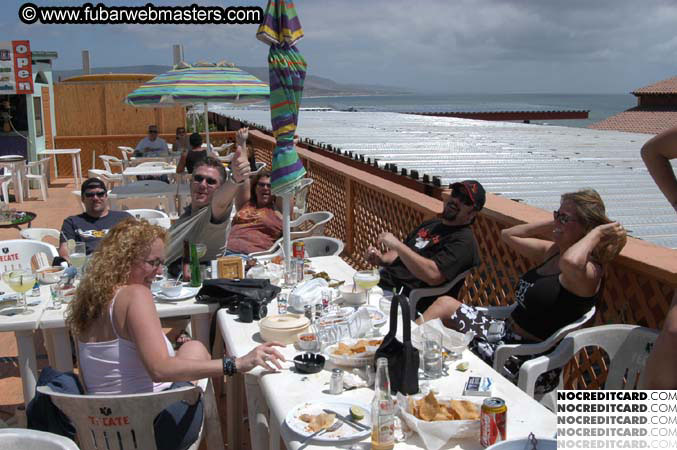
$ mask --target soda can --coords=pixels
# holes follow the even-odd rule
[[[506,441],[507,425],[507,406],[502,398],[495,397],[491,397],[484,400],[481,410],[480,425],[480,444],[485,448],[502,441]]]
[[[304,246],[304,242],[302,241],[297,241],[293,242],[293,258],[303,260],[305,256]]]

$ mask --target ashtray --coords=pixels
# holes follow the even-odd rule
[[[310,353],[306,353],[295,356],[293,360],[295,365],[296,370],[301,373],[309,374],[316,373],[322,370],[324,366],[325,362],[325,357],[319,354]]]

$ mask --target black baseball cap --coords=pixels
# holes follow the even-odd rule
[[[85,192],[89,189],[96,188],[100,188],[107,192],[107,189],[105,183],[101,180],[97,178],[90,178],[86,180],[82,183],[81,190],[81,196],[84,196]]]
[[[480,211],[483,207],[485,203],[486,199],[486,193],[484,188],[478,181],[474,180],[466,180],[454,183],[450,186],[452,190],[455,189],[460,189],[464,190],[472,201],[474,206],[474,210]]]

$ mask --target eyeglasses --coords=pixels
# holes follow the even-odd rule
[[[149,130],[148,133],[151,134],[157,134],[158,132],[158,130]]]
[[[258,187],[265,188],[271,188],[271,183],[258,182],[257,185]]]
[[[204,176],[197,174],[195,174],[192,181],[199,184],[203,182],[204,180],[209,185],[216,185],[219,181],[213,178]]]
[[[144,262],[148,264],[157,269],[159,267],[165,264],[165,262],[163,259],[157,258],[156,259],[150,260],[144,260]]]
[[[553,216],[555,221],[559,222],[560,224],[564,225],[570,222],[574,222],[578,221],[575,218],[564,213],[560,213],[560,212],[560,210],[553,211]]]
[[[96,196],[96,197],[101,198],[105,197],[107,193],[104,191],[97,191],[95,192],[85,192],[84,196],[87,198],[92,198]]]
[[[474,206],[473,200],[469,197],[467,193],[462,191],[458,189],[454,189],[452,192],[452,196],[460,200],[464,205],[469,206]]]

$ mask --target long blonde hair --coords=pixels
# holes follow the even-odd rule
[[[112,299],[117,288],[127,284],[132,265],[138,260],[147,256],[153,243],[157,239],[165,241],[167,234],[166,229],[151,224],[145,220],[138,220],[134,218],[127,218],[120,222],[109,231],[91,257],[87,267],[86,273],[79,284],[74,301],[69,304],[66,313],[66,323],[76,335],[83,334],[106,311],[106,307]]]
[[[598,192],[592,188],[588,188],[574,192],[566,193],[561,196],[561,202],[568,201],[572,203],[580,220],[585,230],[586,234],[596,227],[603,224],[611,223],[612,221],[606,214],[604,202]],[[592,258],[599,263],[606,263],[614,259],[620,252],[628,240],[624,232],[623,235],[612,238],[598,244],[592,253]]]

